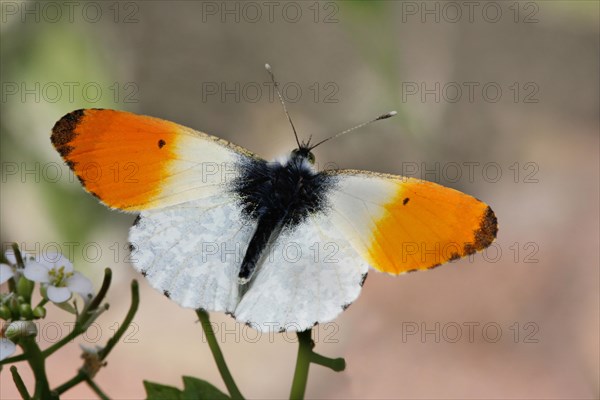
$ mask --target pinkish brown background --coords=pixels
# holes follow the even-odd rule
[[[2,170],[0,235],[4,249],[14,240],[30,251],[72,246],[75,265],[99,286],[103,268],[112,267],[115,279],[108,297],[110,308],[87,334],[49,359],[48,370],[54,387],[70,378],[81,365],[79,344],[104,344],[128,310],[130,280],[140,280],[142,304],[126,340],[117,346],[95,380],[113,399],[143,398],[143,379],[181,387],[181,375],[201,377],[224,389],[194,312],[182,309],[152,289],[126,262],[127,230],[135,216],[107,210],[71,179],[49,140],[50,128],[62,115],[77,108],[98,107],[121,109],[161,117],[228,139],[269,159],[291,149],[295,141],[279,104],[270,97],[263,64],[269,61],[291,100],[288,106],[301,136],[320,138],[395,108],[400,115],[325,145],[316,151],[317,163],[421,177],[467,192],[489,203],[498,215],[500,232],[491,251],[427,272],[396,277],[370,272],[361,296],[339,319],[318,329],[317,352],[346,358],[347,370],[337,374],[318,366],[311,367],[307,398],[494,399],[595,399],[599,397],[599,2],[590,1],[474,2],[472,15],[466,2],[349,2],[278,2],[270,21],[265,2],[255,2],[262,15],[240,2],[226,3],[233,14],[226,13],[221,2],[163,1],[99,4],[100,15],[78,3],[71,20],[63,5],[61,18],[40,3],[2,2],[0,78],[3,84],[0,126]],[[283,398],[289,394],[297,346],[292,335],[260,335],[226,316],[214,314],[221,346],[239,387],[247,398]],[[39,328],[43,347],[68,333],[70,316],[51,307]],[[0,398],[10,399],[19,397],[6,367],[0,374]],[[68,399],[95,398],[84,384],[65,394]],[[25,363],[17,364],[28,385],[33,383]],[[20,14],[28,6],[34,14]]]

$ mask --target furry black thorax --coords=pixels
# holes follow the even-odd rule
[[[257,222],[257,228],[250,242],[243,261],[239,276],[243,284],[250,278],[259,259],[272,236],[283,229],[292,229],[304,221],[309,215],[324,210],[326,206],[326,192],[332,181],[330,176],[317,172],[313,168],[311,163],[314,159],[308,148],[300,148],[293,151],[285,161],[267,162],[263,160],[245,160],[241,167],[241,175],[233,181],[232,190],[237,195],[244,217]]]

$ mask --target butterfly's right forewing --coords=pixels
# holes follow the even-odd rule
[[[488,205],[473,197],[452,189],[431,182],[398,176],[351,170],[327,172],[336,179],[336,184],[328,194],[331,209],[330,222],[340,229],[361,255],[375,269],[395,275],[410,271],[430,268],[472,254],[485,248],[494,241],[497,231],[497,221],[494,213]]]

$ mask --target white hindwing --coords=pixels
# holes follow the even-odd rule
[[[283,230],[263,255],[256,272],[234,313],[237,320],[248,323],[256,329],[262,331],[300,331],[308,329],[316,323],[330,322],[358,297],[369,267],[339,230],[332,225],[325,212],[310,216],[293,230]]]
[[[256,227],[254,223],[246,223],[241,216],[241,211],[233,196],[223,193],[218,195],[156,210],[143,211],[138,222],[130,229],[129,240],[132,246],[132,262],[135,268],[146,276],[151,285],[183,307],[226,312],[234,311],[239,301],[238,281],[237,277],[244,252]]]

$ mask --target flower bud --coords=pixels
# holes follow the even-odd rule
[[[37,335],[37,328],[35,324],[31,321],[14,321],[8,326],[5,332],[5,337],[14,342],[20,338]]]
[[[28,303],[31,299],[31,295],[33,291],[35,284],[34,282],[29,280],[24,276],[20,276],[20,277],[17,283],[17,294],[23,297]]]
[[[4,304],[0,304],[0,318],[6,320],[8,320],[12,318],[12,314],[10,308]]]
[[[19,312],[21,317],[27,319],[32,319],[33,315],[32,308],[30,304],[26,303],[23,303],[19,305]]]
[[[39,318],[44,318],[46,315],[46,310],[43,306],[39,306],[34,309],[33,308],[33,313],[34,317]]]

